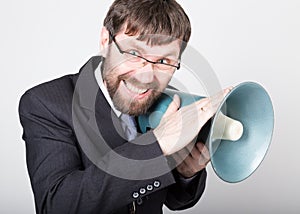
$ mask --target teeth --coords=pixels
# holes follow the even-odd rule
[[[142,94],[146,92],[148,89],[141,89],[137,88],[131,84],[124,81],[123,81],[125,85],[128,89],[134,93],[138,94]]]

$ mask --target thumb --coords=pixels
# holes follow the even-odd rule
[[[174,94],[172,102],[170,103],[164,115],[163,116],[163,117],[167,117],[172,114],[176,112],[180,106],[180,97],[176,94]]]

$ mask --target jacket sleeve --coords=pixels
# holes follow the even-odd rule
[[[207,174],[206,169],[204,169],[197,173],[191,180],[185,181],[183,177],[174,169],[173,172],[176,182],[176,183],[172,185],[168,188],[168,192],[167,197],[165,204],[170,210],[183,210],[194,206],[199,200],[203,193],[205,189],[206,180]]]
[[[36,213],[53,213],[57,214],[64,213],[112,213],[116,211],[142,196],[145,196],[154,192],[159,191],[176,182],[171,171],[167,172],[169,167],[166,158],[159,159],[155,166],[150,164],[143,169],[147,172],[158,165],[168,173],[152,178],[147,178],[139,180],[132,180],[118,177],[107,173],[106,169],[101,169],[93,164],[87,166],[83,166],[83,154],[76,138],[73,128],[54,113],[51,105],[45,104],[42,98],[33,93],[27,92],[22,96],[19,107],[20,120],[23,127],[23,138],[26,144],[26,160],[31,183],[34,194],[36,209]],[[140,146],[127,142],[113,150],[122,156],[138,160],[142,158],[148,158],[160,156],[163,157],[161,150],[154,136],[151,132],[146,135],[141,136],[136,140],[141,142],[150,141],[155,141],[153,143]],[[113,160],[111,165],[111,154],[109,153],[98,161],[106,161],[106,165],[107,169],[118,166]],[[129,172],[136,173],[133,167],[128,166]],[[149,186],[154,188],[147,188]]]

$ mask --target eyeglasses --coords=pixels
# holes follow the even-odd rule
[[[169,71],[173,70],[175,67],[177,70],[180,69],[180,60],[174,60],[167,58],[162,58],[156,61],[152,61],[147,59],[140,54],[139,51],[133,49],[125,50],[127,51],[122,50],[118,44],[115,39],[115,37],[110,34],[110,36],[112,40],[115,44],[119,52],[124,55],[127,61],[133,66],[137,68],[139,68],[143,67],[145,62],[146,62],[150,63],[154,65],[156,69],[160,70]]]

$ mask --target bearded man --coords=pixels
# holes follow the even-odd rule
[[[208,99],[203,99],[181,109],[179,96],[174,97],[159,125],[154,129],[142,134],[136,123],[136,118],[147,111],[167,86],[175,71],[180,68],[181,56],[190,38],[191,28],[188,17],[180,5],[174,0],[114,0],[104,21],[100,42],[101,55],[94,56],[81,68],[79,73],[65,76],[39,85],[27,91],[21,98],[19,109],[21,123],[24,129],[23,138],[26,144],[26,157],[37,213],[85,213],[162,213],[163,204],[172,210],[182,210],[195,206],[205,189],[206,173],[205,167],[209,160],[208,151],[202,142],[193,142],[202,127],[216,113]],[[200,119],[197,125],[190,123],[196,118]],[[171,160],[177,164],[172,165]],[[229,91],[225,90],[224,95]]]

